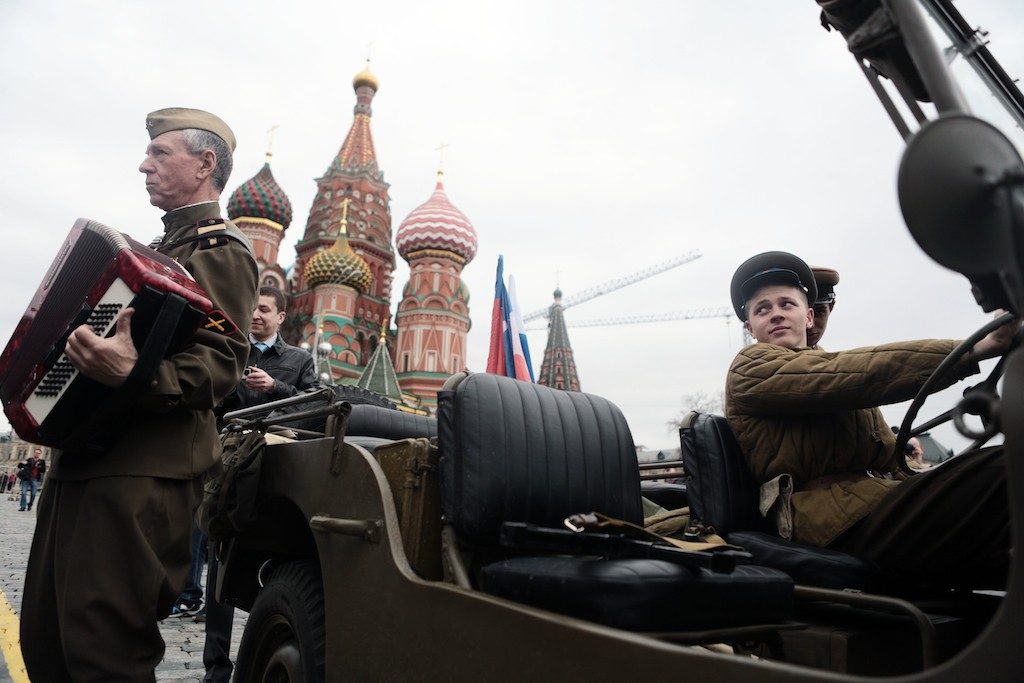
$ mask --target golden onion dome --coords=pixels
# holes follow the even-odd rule
[[[379,81],[375,75],[369,70],[369,60],[367,60],[367,64],[365,68],[357,74],[353,79],[353,88],[356,90],[364,85],[370,87],[376,92],[379,88]]]
[[[350,286],[362,294],[369,291],[373,278],[369,267],[363,258],[353,251],[343,231],[333,246],[315,254],[307,263],[305,269],[305,276],[310,289],[325,284],[330,284]]]

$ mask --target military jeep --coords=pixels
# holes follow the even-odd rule
[[[484,373],[453,376],[439,395],[437,420],[376,405],[345,406],[327,392],[230,414],[237,427],[271,432],[262,465],[257,522],[220,546],[219,599],[250,612],[236,669],[240,681],[397,680],[831,680],[897,675],[906,680],[1017,680],[1023,671],[1024,555],[1015,552],[1006,591],[975,591],[951,578],[946,586],[903,585],[860,558],[785,541],[760,527],[750,475],[723,418],[694,414],[680,430],[689,489],[676,488],[692,511],[742,550],[700,551],[673,548],[612,529],[586,530],[573,523],[573,515],[594,511],[636,525],[642,524],[642,480],[628,426],[617,406],[602,397],[550,389]],[[820,0],[824,22],[838,30],[907,145],[899,173],[899,194],[907,226],[923,250],[936,261],[969,277],[981,308],[1024,313],[1024,164],[1012,143],[995,126],[976,118],[935,37],[945,35],[1017,124],[1024,125],[1024,97],[948,0]],[[1014,346],[988,378],[946,415],[980,443],[1001,433],[1004,437],[1014,548],[1024,545],[1024,351]],[[935,424],[912,425],[928,385],[910,409],[897,444]],[[967,426],[965,414],[981,415],[983,428]],[[997,320],[967,339],[965,347],[994,327]],[[403,453],[405,469],[386,464]],[[270,412],[298,404],[297,414]]]

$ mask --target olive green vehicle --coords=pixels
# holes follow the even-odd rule
[[[1006,591],[971,591],[950,577],[949,586],[902,586],[858,558],[783,541],[746,521],[754,502],[742,458],[722,418],[694,414],[680,430],[689,487],[642,482],[627,424],[614,404],[594,395],[556,391],[490,374],[453,376],[440,395],[437,419],[409,415],[356,395],[323,392],[229,415],[237,427],[267,431],[255,523],[221,546],[220,599],[250,612],[235,672],[239,681],[506,681],[685,680],[818,681],[894,675],[902,680],[1009,681],[1024,677],[1024,553],[1014,553]],[[1012,142],[993,124],[975,117],[965,93],[985,87],[1011,125],[1024,126],[1024,97],[949,0],[820,0],[824,21],[841,35],[906,144],[897,180],[901,205],[910,233],[931,259],[968,277],[981,308],[1024,314],[1024,164]],[[1014,549],[1024,548],[1024,351],[1015,344],[992,373],[945,416],[978,443],[1004,436]],[[642,523],[641,492],[671,508],[683,504],[743,550],[688,551],[609,528],[594,529],[576,514],[594,511],[628,522]],[[927,383],[903,422],[898,448],[916,431],[911,425],[928,391]],[[998,319],[964,341],[964,349],[1006,318]],[[967,425],[965,413],[982,417],[982,429]],[[299,412],[269,415],[283,406]]]

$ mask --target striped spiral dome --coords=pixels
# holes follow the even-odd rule
[[[473,259],[477,249],[477,236],[473,226],[465,215],[450,202],[444,190],[440,172],[434,192],[427,201],[412,211],[399,226],[395,239],[397,248],[401,256],[408,261],[410,254],[424,250],[439,250],[453,253],[465,263]]]

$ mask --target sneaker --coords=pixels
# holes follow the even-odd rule
[[[170,616],[182,618],[194,616],[202,610],[203,604],[201,600],[197,600],[195,601],[181,601],[172,607]]]

